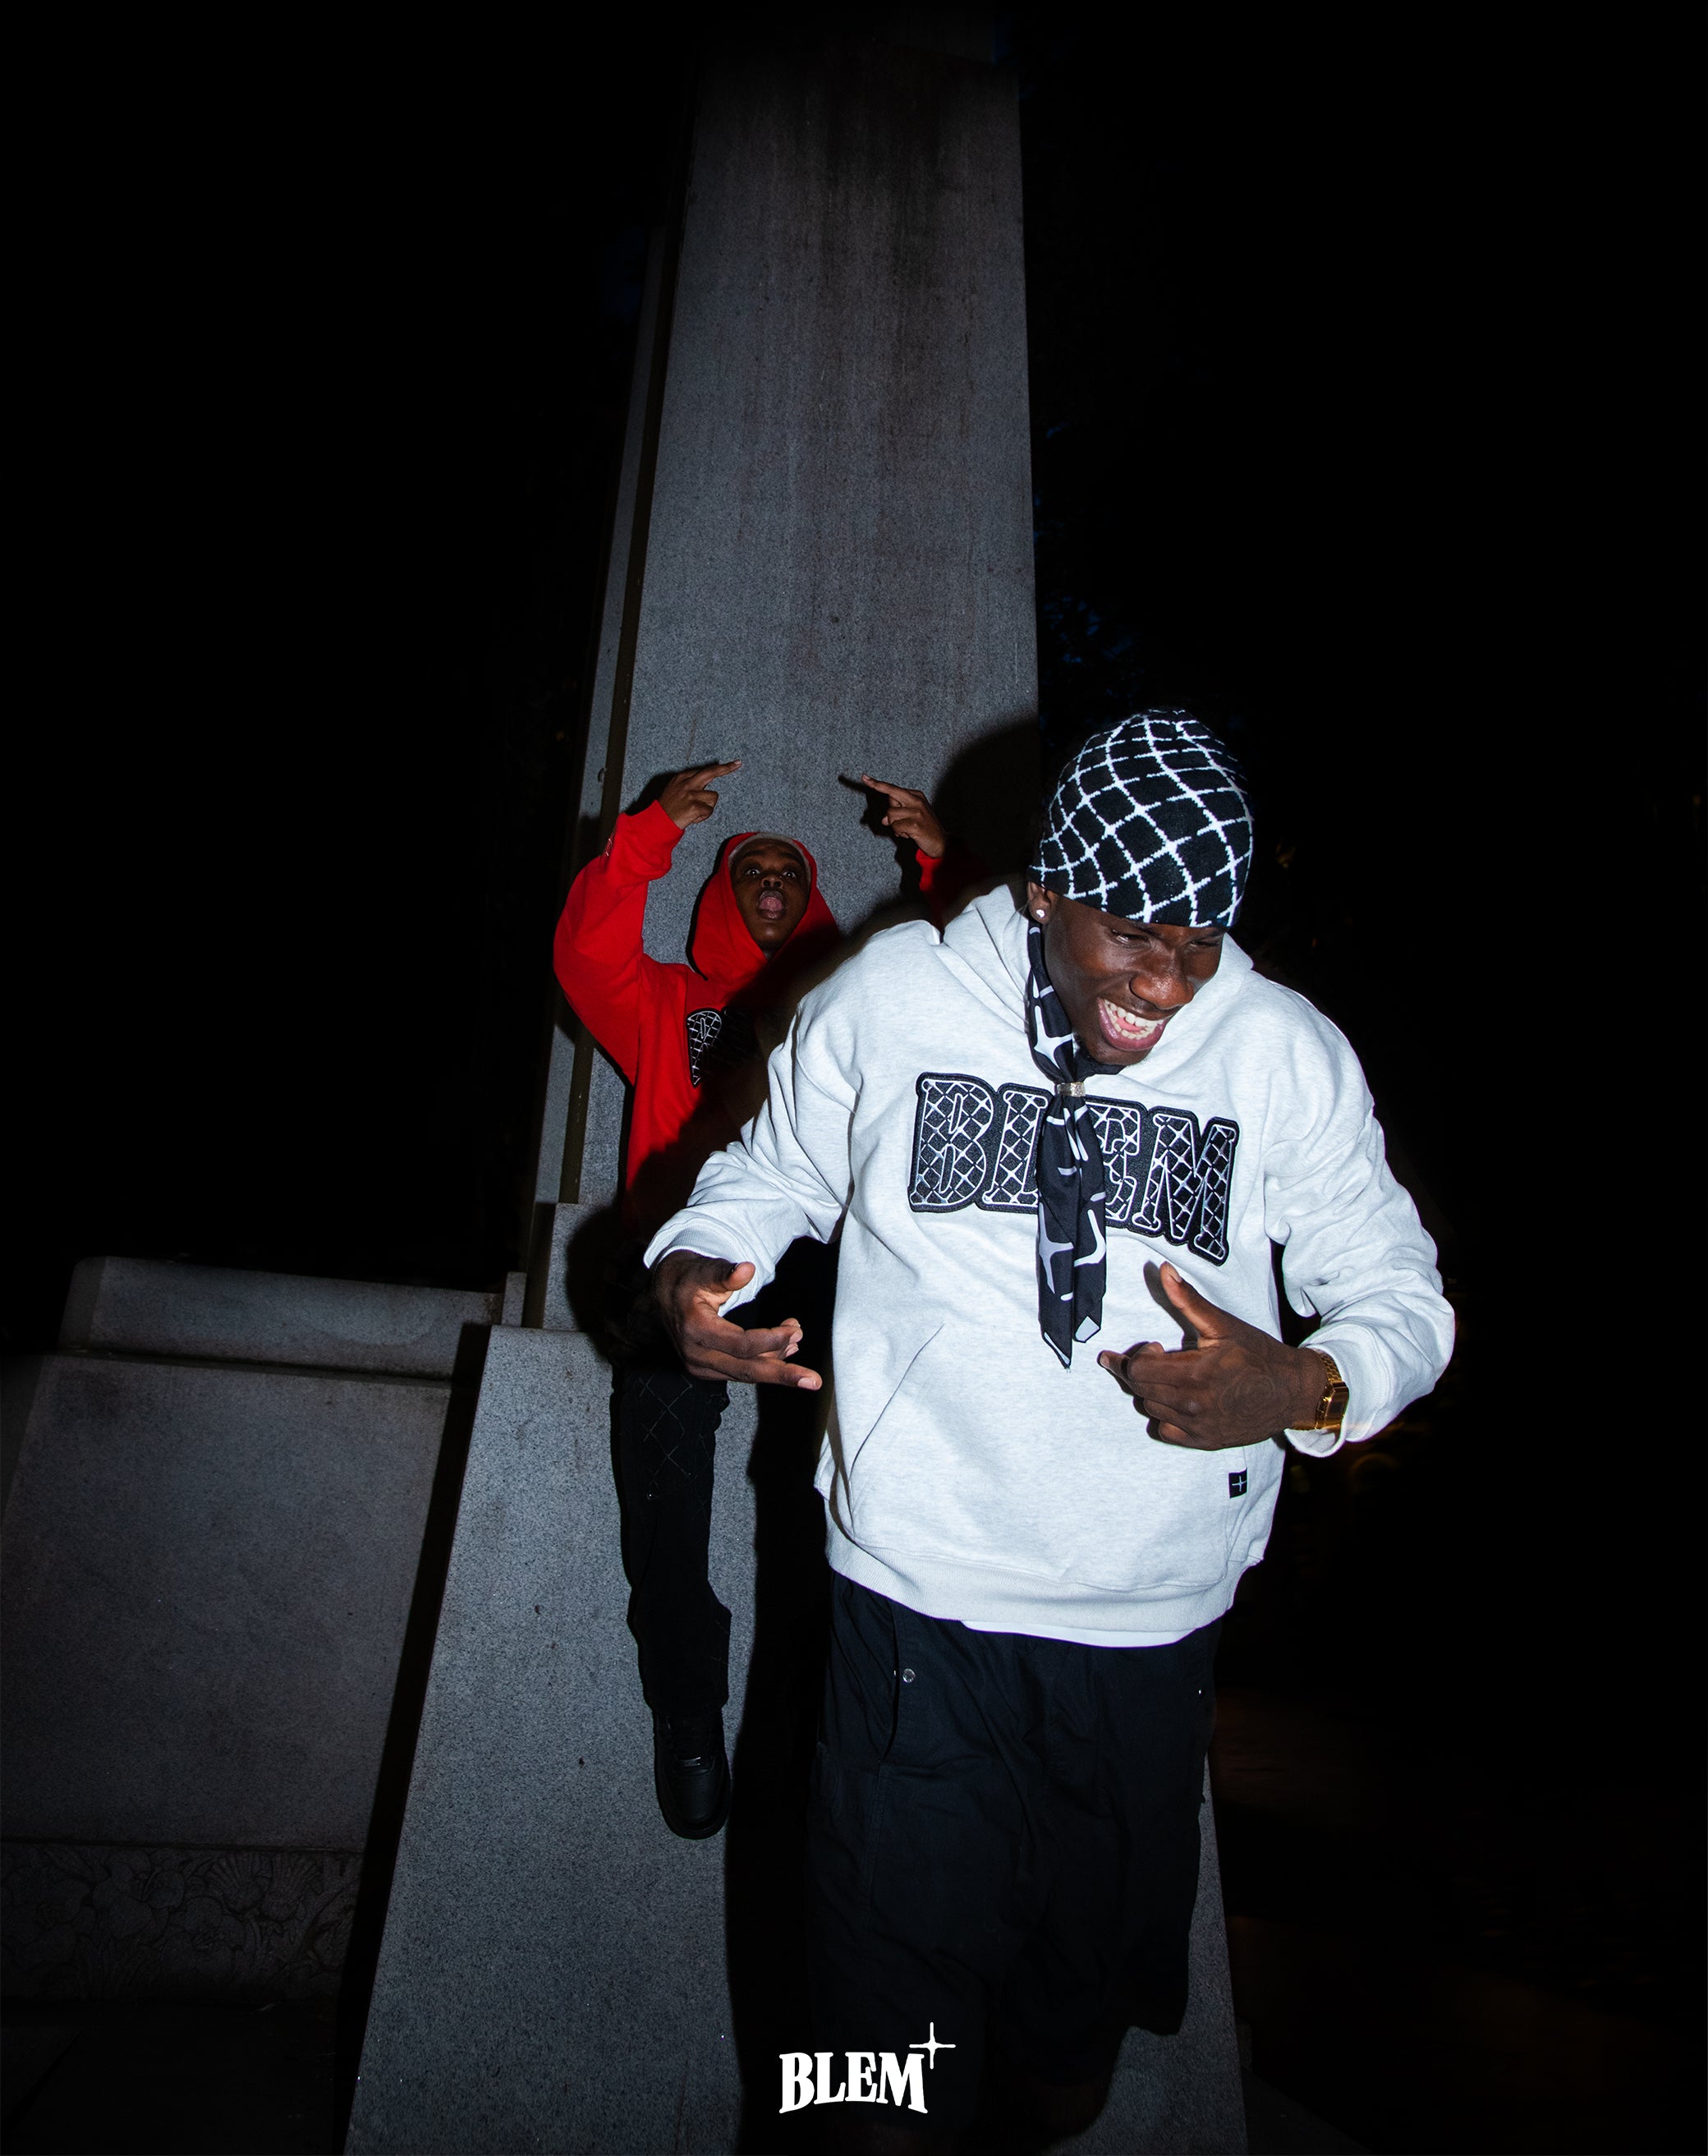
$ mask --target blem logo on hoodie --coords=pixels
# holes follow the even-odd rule
[[[1193,1111],[1090,1099],[1106,1173],[1105,1224],[1182,1246],[1216,1265],[1227,1261],[1229,1194],[1240,1126],[1229,1117],[1213,1116],[1202,1127]],[[1038,1203],[1034,1173],[1038,1128],[1049,1095],[1042,1088],[1009,1082],[995,1088],[971,1074],[921,1073],[907,1203],[916,1214],[950,1213],[972,1204],[987,1212],[1035,1213]]]

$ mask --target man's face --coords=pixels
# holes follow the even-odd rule
[[[1028,884],[1028,915],[1044,921],[1045,957],[1052,982],[1083,1046],[1095,1062],[1119,1068],[1141,1061],[1162,1040],[1167,1023],[1217,971],[1224,931],[1218,927],[1193,927],[1140,923],[1122,919]]]
[[[739,909],[751,935],[763,951],[773,951],[788,940],[804,913],[809,896],[808,871],[801,856],[782,843],[762,839],[743,849],[731,866],[731,880]]]

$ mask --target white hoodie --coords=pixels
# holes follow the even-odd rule
[[[649,1264],[676,1250],[756,1265],[756,1280],[726,1307],[750,1300],[797,1237],[842,1238],[833,1331],[833,1400],[816,1480],[828,1503],[831,1564],[860,1584],[926,1614],[992,1629],[1090,1639],[1177,1636],[1223,1614],[1242,1571],[1264,1555],[1285,1460],[1282,1442],[1205,1452],[1157,1440],[1096,1354],[1149,1339],[1178,1347],[1182,1329],[1155,1282],[1157,1263],[1170,1259],[1206,1299],[1278,1337],[1271,1244],[1280,1245],[1290,1302],[1323,1319],[1310,1341],[1332,1354],[1351,1392],[1343,1436],[1367,1439],[1436,1383],[1451,1353],[1453,1322],[1415,1207],[1390,1173],[1359,1064],[1345,1038],[1300,995],[1263,979],[1234,942],[1147,1058],[1126,1072],[1091,1080],[1107,1169],[1108,1279],[1101,1332],[1063,1369],[1039,1330],[1032,1158],[1044,1087],[1025,1034],[1026,919],[1002,887],[964,910],[943,934],[914,922],[881,933],[802,1004],[788,1036],[770,1059],[768,1101],[732,1145],[706,1160],[690,1199],[652,1241]],[[1301,1451],[1333,1451],[1333,1433],[1291,1434]]]

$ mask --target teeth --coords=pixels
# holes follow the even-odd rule
[[[1106,998],[1100,998],[1100,1009],[1110,1036],[1125,1044],[1136,1045],[1151,1043],[1162,1030],[1163,1021],[1143,1022]]]

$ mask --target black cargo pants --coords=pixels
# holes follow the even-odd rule
[[[815,2048],[910,2056],[910,2047],[932,2045],[924,2083],[932,2128],[966,2128],[974,2119],[986,2048],[1044,2080],[1068,2087],[1110,2069],[1129,2025],[1172,2034],[1185,2011],[1188,1938],[1199,1871],[1199,1810],[1213,1709],[1213,1667],[1219,1622],[1167,1647],[1116,1649],[982,1631],[925,1615],[839,1576],[833,1579],[829,1665],[808,1819],[808,1954]]]

